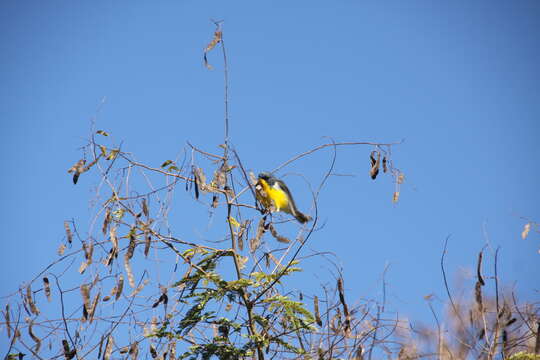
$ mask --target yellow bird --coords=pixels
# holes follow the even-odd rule
[[[302,224],[312,219],[298,210],[291,193],[283,181],[276,178],[268,172],[263,172],[258,175],[257,190],[257,197],[265,207],[271,211],[275,211],[277,212],[282,211],[292,215]]]

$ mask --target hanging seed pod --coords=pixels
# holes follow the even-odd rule
[[[144,253],[145,257],[147,257],[150,249],[151,243],[151,237],[150,233],[147,232],[145,235],[145,244]]]
[[[138,346],[138,342],[134,342],[130,345],[129,354],[132,360],[137,360],[138,358],[138,351],[139,353]]]
[[[105,348],[105,351],[103,357],[104,360],[109,360],[112,353],[114,340],[113,339],[112,335],[109,335]]]
[[[40,312],[35,303],[33,299],[33,293],[32,295],[31,285],[29,284],[26,289],[26,301],[28,305],[30,308],[31,313],[32,313],[39,316]]]
[[[317,326],[322,326],[322,321],[320,317],[319,306],[318,296],[314,296],[314,311],[316,322],[319,325]]]
[[[375,180],[379,172],[380,162],[380,158],[381,154],[377,151],[373,151],[370,155],[371,168],[369,174],[370,172],[370,177],[374,180]],[[376,154],[377,158],[374,157],[374,154]]]
[[[146,198],[143,198],[142,203],[142,210],[144,215],[148,218],[149,216],[149,211],[147,202]]]
[[[11,337],[11,330],[10,317],[10,313],[9,304],[7,304],[3,313],[4,315],[7,332],[8,338],[9,340]]]
[[[117,284],[115,287],[116,291],[115,292],[115,301],[117,301],[120,297],[122,293],[123,290],[124,278],[122,274],[120,274],[118,280]]]
[[[36,344],[34,350],[35,353],[39,353],[39,351],[41,347],[42,342],[40,338],[36,336],[33,332],[33,322],[30,318],[26,318],[26,322],[28,323],[28,333],[29,335],[35,343]]]
[[[106,208],[105,214],[104,216],[104,220],[102,228],[103,235],[106,235],[111,221],[111,215],[110,208]]]
[[[51,292],[49,280],[47,277],[43,277],[43,286],[45,294],[49,302],[51,301]]]
[[[68,221],[64,221],[64,226],[66,234],[66,237],[69,244],[73,243],[72,242],[72,233],[70,228],[69,223]]]

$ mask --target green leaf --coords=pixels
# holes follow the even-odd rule
[[[161,166],[161,168],[164,168],[170,164],[174,162],[171,160],[166,160]]]

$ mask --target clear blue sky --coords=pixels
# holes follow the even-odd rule
[[[439,264],[444,239],[451,233],[446,269],[452,278],[462,269],[473,269],[478,251],[486,244],[486,233],[492,248],[501,247],[499,263],[502,283],[515,288],[523,300],[538,300],[540,235],[532,233],[526,241],[520,238],[525,216],[540,222],[539,192],[540,78],[540,3],[536,1],[267,1],[159,1],[3,1],[0,7],[0,94],[3,173],[0,182],[3,202],[0,212],[2,221],[1,294],[10,293],[56,258],[56,249],[63,239],[63,220],[76,219],[83,229],[88,226],[95,178],[83,176],[75,187],[66,171],[78,159],[98,103],[106,97],[97,123],[140,160],[155,165],[180,153],[187,141],[214,152],[223,137],[223,87],[218,53],[209,55],[215,71],[204,69],[201,52],[215,30],[209,19],[223,19],[230,70],[230,106],[231,138],[246,167],[256,172],[271,169],[296,154],[324,142],[323,135],[339,141],[406,141],[394,149],[394,160],[407,176],[398,206],[391,203],[393,186],[388,176],[373,181],[367,176],[369,147],[339,150],[335,172],[355,177],[331,177],[318,203],[325,227],[310,240],[310,249],[333,252],[343,268],[349,299],[380,298],[380,276],[386,264],[389,308],[413,319],[431,320],[423,296],[432,293],[445,300]],[[326,151],[278,173],[301,173],[316,185],[327,168],[331,153]],[[300,207],[310,209],[310,193],[300,177],[287,176]],[[301,276],[315,286],[330,265],[313,260]],[[193,203],[198,215],[207,213],[204,205]],[[177,221],[189,223],[189,214],[182,214]]]

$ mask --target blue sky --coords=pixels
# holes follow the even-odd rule
[[[381,297],[380,277],[387,263],[388,301],[393,310],[411,318],[431,321],[423,296],[432,293],[445,300],[439,264],[444,239],[450,234],[446,269],[453,279],[460,269],[473,269],[478,251],[489,241],[492,249],[501,246],[499,264],[502,282],[526,300],[538,300],[540,236],[535,232],[522,241],[523,216],[539,221],[540,89],[540,4],[535,1],[449,1],[332,1],[259,2],[179,1],[147,2],[4,1],[0,6],[1,61],[0,92],[3,174],[0,181],[3,203],[1,210],[4,242],[0,272],[3,294],[10,293],[56,258],[56,249],[63,239],[63,220],[75,219],[85,229],[94,210],[90,204],[97,178],[83,175],[75,187],[66,171],[79,157],[101,99],[106,98],[96,122],[139,159],[155,166],[182,153],[187,141],[214,153],[223,139],[223,80],[218,52],[208,57],[216,69],[209,72],[202,64],[202,50],[211,38],[214,28],[209,19],[223,19],[230,71],[230,138],[247,168],[256,172],[271,169],[293,156],[324,142],[323,135],[338,141],[405,141],[393,149],[395,164],[406,174],[399,204],[392,204],[392,178],[380,176],[374,183],[368,176],[370,147],[345,148],[338,151],[335,173],[353,176],[331,177],[319,200],[320,215],[325,227],[310,239],[310,250],[333,252],[344,273],[349,299]],[[281,171],[301,208],[310,209],[310,191],[298,173],[316,185],[329,166],[330,150],[300,161]],[[300,278],[315,289],[319,279],[331,279],[329,263],[311,259]],[[197,210],[187,213],[172,203],[179,222],[190,223],[192,216],[208,216],[205,204],[192,203]],[[186,236],[201,229],[186,229],[178,224]]]

